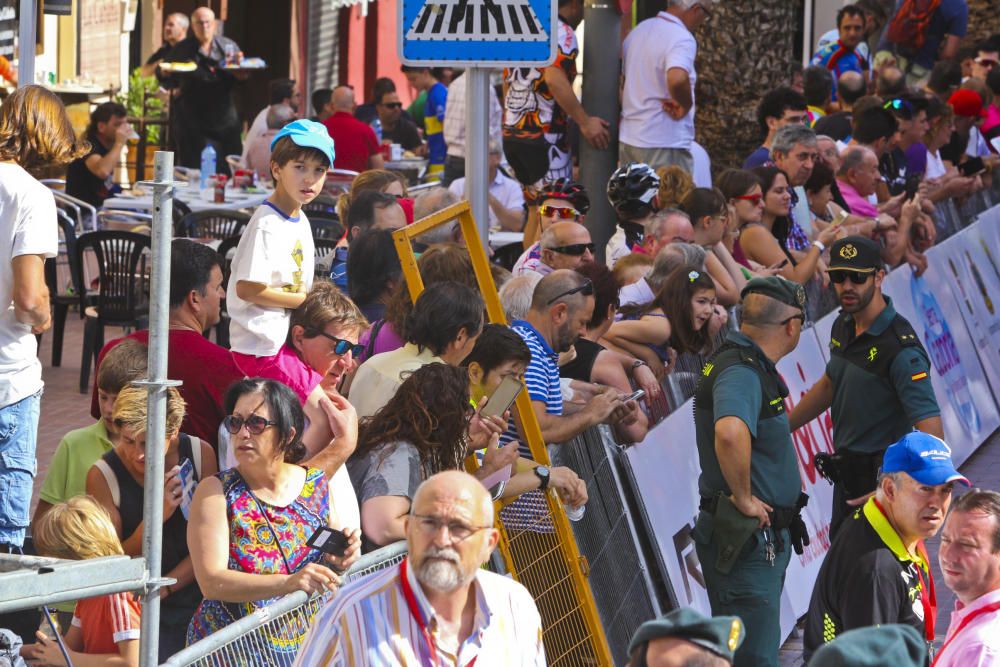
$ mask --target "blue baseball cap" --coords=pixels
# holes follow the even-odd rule
[[[284,126],[273,138],[270,147],[273,151],[274,147],[278,140],[284,137],[288,137],[298,146],[317,149],[326,156],[332,168],[335,158],[334,142],[323,124],[308,120],[296,120]]]
[[[882,468],[883,473],[905,472],[923,485],[935,486],[953,482],[959,482],[971,487],[969,480],[959,473],[953,465],[950,447],[942,440],[932,435],[919,431],[913,431],[889,447],[885,452]]]

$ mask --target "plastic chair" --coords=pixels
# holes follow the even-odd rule
[[[53,309],[53,322],[51,330],[53,336],[51,365],[58,368],[61,364],[61,359],[65,325],[70,305],[79,305],[82,319],[88,296],[84,284],[82,271],[77,254],[77,240],[75,226],[73,220],[61,210],[57,210],[57,221],[63,234],[66,254],[71,281],[70,289],[65,289],[58,284],[58,258],[49,258],[45,261],[44,274],[49,293],[50,303]]]
[[[222,287],[227,292],[232,269],[232,259],[230,255],[237,247],[240,237],[235,236],[224,239],[217,248],[217,252],[221,255],[222,259],[223,280]],[[216,344],[228,349],[230,345],[229,338],[229,329],[230,319],[225,298],[222,298],[219,323],[215,327]]]
[[[320,240],[331,240],[338,241],[343,237],[344,231],[343,225],[336,219],[325,218],[318,216],[309,216],[309,220],[312,231],[314,242]]]
[[[316,278],[329,278],[330,274],[330,262],[324,261],[328,259],[332,262],[333,256],[339,241],[339,236],[337,239],[321,238],[314,237],[315,257],[316,261],[314,274]]]
[[[104,344],[104,327],[109,326],[119,326],[129,328],[143,328],[148,318],[147,276],[145,272],[146,253],[151,247],[150,236],[125,231],[103,230],[82,235],[77,240],[76,256],[78,266],[83,267],[85,252],[93,252],[96,259],[98,274],[98,288],[95,305],[84,308],[86,319],[81,366],[80,385],[81,394],[88,392],[91,362],[96,365],[98,355]]]
[[[192,213],[190,206],[180,199],[175,196],[172,201],[172,223],[176,226],[178,222],[186,216]]]
[[[335,220],[339,219],[337,212],[337,199],[331,196],[324,194],[320,194],[312,201],[302,206],[302,210],[310,218],[314,215],[325,218]]]
[[[495,249],[492,258],[492,262],[512,271],[514,266],[524,251],[523,243],[519,242],[514,242]]]
[[[232,237],[239,237],[250,220],[251,215],[245,212],[227,209],[207,209],[201,211],[193,212],[186,215],[175,224],[175,236],[179,237],[202,238],[208,238],[222,240]]]

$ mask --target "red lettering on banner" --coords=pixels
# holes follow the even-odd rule
[[[803,426],[792,434],[794,444],[802,476],[802,486],[803,490],[816,483],[818,475],[814,462],[814,455],[819,452],[832,452],[832,422],[829,416],[829,411],[825,411],[818,419]],[[792,411],[797,401],[801,399],[805,392],[800,392],[793,403],[791,392],[785,400],[786,415]],[[801,364],[796,363],[796,368],[803,383],[807,380]],[[823,438],[822,443],[816,436],[814,428],[818,428]]]

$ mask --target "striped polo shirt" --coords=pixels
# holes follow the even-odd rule
[[[557,364],[558,356],[539,332],[529,322],[522,320],[515,320],[511,326],[512,330],[523,338],[531,353],[531,360],[524,374],[527,390],[532,401],[545,402],[547,414],[562,415],[563,405],[559,369]],[[500,438],[500,444],[503,445],[520,438],[512,416],[509,422],[508,429]],[[520,442],[520,456],[532,459],[530,450],[525,442]]]

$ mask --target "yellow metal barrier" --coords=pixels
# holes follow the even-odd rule
[[[613,662],[589,584],[587,562],[579,553],[563,506],[556,493],[551,490],[547,493],[533,492],[525,495],[501,513],[502,505],[498,502],[498,526],[501,534],[500,549],[510,573],[532,593],[541,614],[546,655],[549,665],[582,666],[591,665],[612,666]],[[507,323],[468,201],[463,201],[394,232],[393,236],[411,298],[415,301],[424,288],[411,243],[412,239],[438,226],[457,219],[468,250],[490,322]],[[535,461],[543,465],[551,465],[527,391],[521,392],[515,405],[522,437],[526,438]],[[507,520],[507,512],[516,512],[517,519]]]

